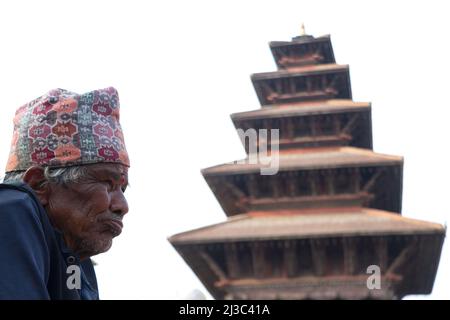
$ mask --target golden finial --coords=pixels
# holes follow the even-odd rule
[[[301,25],[300,36],[302,36],[306,35],[305,28],[305,26],[303,22]]]

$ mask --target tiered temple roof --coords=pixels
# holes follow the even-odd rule
[[[352,101],[349,66],[336,64],[329,35],[316,38],[304,34],[287,42],[273,42],[269,43],[278,71],[253,74],[251,78],[262,109],[232,114],[231,118],[236,128],[245,131],[279,129],[279,141],[263,135],[254,140],[242,139],[247,155],[246,159],[203,169],[202,174],[228,217],[225,222],[172,236],[169,240],[214,297],[220,299],[397,299],[409,294],[426,294],[431,292],[438,265],[445,232],[443,225],[406,218],[401,215],[403,169],[403,158],[372,152],[371,103]],[[378,266],[380,270],[381,288],[368,288],[368,266]],[[262,175],[262,170],[273,156],[277,156],[277,174]],[[255,156],[260,161],[252,162]]]

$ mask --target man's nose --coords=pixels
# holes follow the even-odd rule
[[[122,216],[126,214],[129,210],[127,201],[122,190],[119,187],[119,189],[111,193],[111,199],[110,208],[112,212]]]

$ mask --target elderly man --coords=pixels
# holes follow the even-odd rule
[[[117,92],[113,87],[80,95],[61,89],[53,90],[18,109],[14,119],[14,133],[4,183],[0,185],[0,299],[98,299],[97,281],[90,257],[108,250],[112,244],[112,239],[120,234],[122,229],[122,219],[129,210],[124,194],[126,188],[129,162],[119,121],[119,100]]]

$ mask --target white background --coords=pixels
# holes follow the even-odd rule
[[[121,120],[132,165],[130,172],[131,187],[126,191],[130,207],[123,232],[109,252],[95,257],[102,299],[162,299],[183,298],[194,289],[205,290],[165,238],[172,234],[224,220],[225,216],[200,173],[201,168],[243,158],[245,154],[229,117],[234,112],[257,109],[259,105],[249,78],[250,73],[272,71],[276,69],[267,43],[273,40],[289,40],[299,33],[301,22],[305,22],[307,33],[317,36],[331,34],[335,55],[338,63],[350,65],[354,101],[372,101],[374,149],[378,152],[405,156],[403,206],[404,216],[444,223],[448,220],[450,181],[449,121],[450,46],[449,41],[450,21],[445,1],[235,1],[5,1],[0,4],[0,165],[5,166],[12,132],[12,119],[16,108],[56,87],[81,93],[113,85],[119,90],[122,110]],[[450,299],[449,248],[446,241],[433,293],[426,298]]]

